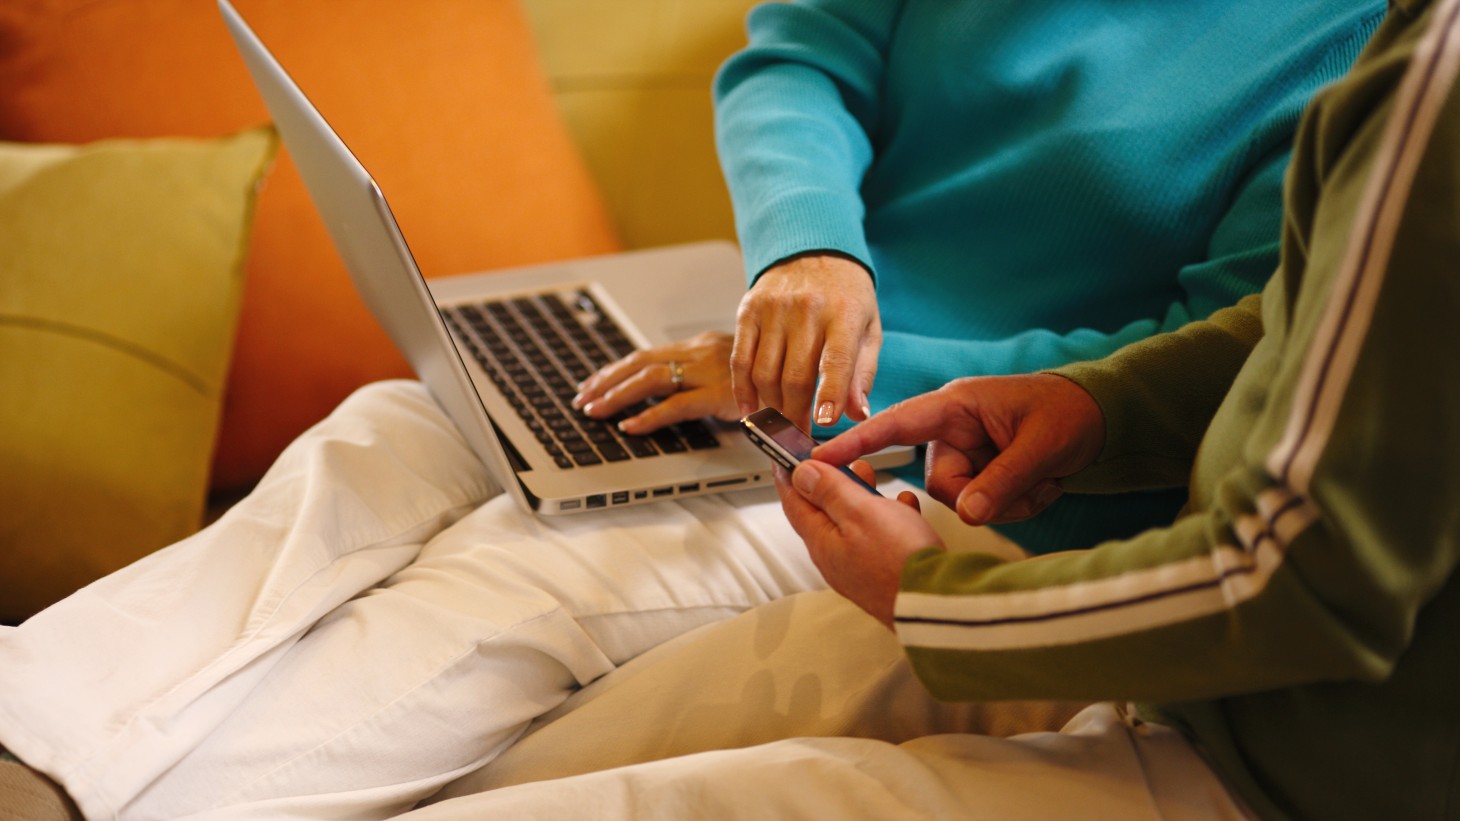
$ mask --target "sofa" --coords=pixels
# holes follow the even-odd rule
[[[288,443],[359,385],[410,373],[358,299],[223,29],[214,0],[9,0],[0,7],[0,500],[0,621],[17,622],[88,582],[189,534],[249,489]],[[427,277],[734,235],[730,209],[714,158],[709,87],[716,65],[743,42],[742,19],[752,0],[239,0],[235,3],[380,182]]]

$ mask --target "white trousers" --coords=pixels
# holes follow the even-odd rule
[[[545,519],[526,516],[494,485],[447,418],[417,383],[395,382],[366,387],[289,447],[255,491],[206,530],[90,586],[0,636],[0,744],[62,784],[89,818],[170,819],[190,817],[266,819],[380,818],[403,812],[453,778],[482,766],[575,689],[672,636],[796,592],[824,586],[769,492],[754,491]]]
[[[1136,726],[1108,704],[1090,707],[1061,732],[994,738],[1026,729],[1053,729],[1072,712],[1068,705],[939,705],[916,685],[892,636],[831,593],[792,594],[824,587],[770,492],[756,491],[547,519],[525,516],[494,486],[452,426],[418,384],[395,382],[365,388],[291,446],[256,489],[210,528],[90,586],[16,628],[0,630],[0,744],[62,784],[89,819],[365,819],[398,816],[449,784],[416,818],[985,817],[1225,817],[1238,811],[1189,745],[1170,729]],[[508,751],[537,718],[536,733]]]

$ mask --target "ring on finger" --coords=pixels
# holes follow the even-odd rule
[[[672,360],[667,363],[669,369],[672,392],[677,392],[682,389],[684,381],[684,369],[682,363],[676,360]]]

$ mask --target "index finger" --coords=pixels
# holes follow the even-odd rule
[[[580,384],[575,403],[576,407],[581,407],[602,396],[641,370],[649,361],[649,355],[641,349],[604,366],[592,374]]]
[[[948,400],[934,392],[905,400],[859,424],[814,449],[813,458],[837,465],[844,465],[855,459],[893,445],[918,445],[943,437],[948,425]]]
[[[826,336],[820,353],[819,370],[820,382],[815,401],[815,424],[828,426],[835,423],[847,407],[853,369],[861,348],[861,336],[856,329],[843,322],[835,322],[826,329]]]

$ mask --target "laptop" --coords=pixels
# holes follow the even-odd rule
[[[600,367],[638,349],[680,340],[706,329],[731,330],[744,283],[739,253],[730,242],[695,243],[486,273],[424,279],[377,184],[229,2],[218,0],[222,16],[364,302],[500,485],[524,510],[545,515],[566,514],[760,486],[771,482],[770,461],[734,427],[710,419],[690,421],[641,437],[623,435],[612,423],[589,419],[568,405],[578,382]],[[911,462],[913,450],[901,449],[878,455],[872,463],[881,469]]]

